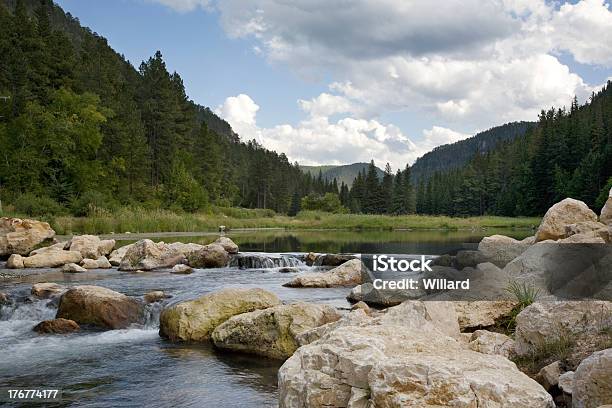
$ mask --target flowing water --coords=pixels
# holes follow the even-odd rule
[[[224,287],[261,287],[274,292],[285,302],[305,301],[327,303],[339,308],[349,308],[346,298],[349,288],[319,289],[284,288],[282,284],[301,272],[313,270],[301,261],[297,252],[439,254],[474,245],[483,236],[500,231],[490,231],[423,232],[405,231],[383,232],[309,231],[296,233],[281,231],[239,232],[228,234],[248,254],[234,260],[229,268],[195,270],[192,275],[175,275],[165,271],[138,273],[119,272],[115,269],[66,275],[56,270],[20,271],[24,276],[19,279],[0,279],[0,292],[7,293],[12,302],[0,307],[0,387],[58,387],[63,389],[63,402],[54,406],[122,407],[144,406],[151,407],[265,407],[277,405],[276,373],[282,362],[263,358],[218,351],[207,345],[173,344],[160,338],[158,334],[159,313],[162,307],[168,304],[194,298]],[[147,324],[125,330],[103,331],[84,330],[80,333],[67,335],[37,335],[31,328],[42,320],[53,319],[57,310],[57,300],[38,300],[30,296],[31,285],[37,282],[56,282],[67,286],[90,284],[106,287],[140,299],[149,291],[162,290],[173,296],[162,303],[147,306],[148,315]],[[215,239],[209,234],[190,235],[166,234],[151,239],[157,240],[208,243]],[[507,231],[503,234],[520,238],[529,235],[529,231]],[[138,239],[143,236],[117,237],[120,245]],[[7,272],[0,263],[0,276]]]

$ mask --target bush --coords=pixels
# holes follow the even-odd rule
[[[175,211],[179,209],[189,212],[195,212],[207,206],[208,202],[208,197],[201,185],[190,173],[182,162],[176,161],[173,164],[169,180],[162,188],[162,197],[166,207]]]
[[[113,199],[101,192],[95,191],[87,191],[78,198],[73,201],[71,205],[71,210],[74,215],[79,216],[85,216],[98,214],[101,212],[110,212],[118,208],[119,204]]]
[[[19,196],[13,203],[15,211],[19,214],[23,214],[34,217],[45,216],[61,215],[67,212],[64,207],[49,197],[40,197],[30,193],[26,193]]]
[[[302,198],[301,205],[301,210],[312,211],[320,211],[334,213],[347,213],[348,211],[341,203],[338,195],[333,193],[327,193],[323,196],[319,196],[314,194],[310,194]]]

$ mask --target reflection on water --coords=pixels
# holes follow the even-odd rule
[[[164,305],[196,297],[229,286],[260,287],[273,291],[285,302],[305,301],[326,303],[342,308],[350,306],[345,298],[350,288],[318,289],[299,289],[282,287],[298,271],[312,270],[300,262],[289,274],[280,267],[243,269],[237,267],[197,270],[192,275],[175,275],[166,270],[143,273],[126,273],[115,270],[91,271],[80,274],[64,274],[56,270],[40,270],[16,282],[0,282],[0,291],[8,293],[14,304],[0,308],[0,387],[60,387],[64,389],[64,403],[55,406],[120,407],[146,406],[151,407],[260,407],[277,406],[276,373],[281,362],[246,355],[223,353],[205,345],[172,344],[160,338],[157,331],[159,306],[151,309],[151,320],[148,325],[131,329],[100,332],[85,330],[77,334],[49,336],[38,335],[31,330],[40,320],[54,318],[58,302],[30,299],[29,292],[33,282],[52,281],[67,285],[92,284],[106,287],[140,299],[149,291],[162,290],[171,295]],[[379,232],[314,231],[290,232],[285,231],[233,232],[228,235],[240,245],[242,251],[275,252],[326,252],[439,254],[466,243],[476,243],[482,236],[498,232],[489,230],[474,232],[407,231]],[[150,237],[155,240],[209,243],[216,238],[210,236]],[[529,231],[507,231],[503,234],[520,238],[529,235]]]

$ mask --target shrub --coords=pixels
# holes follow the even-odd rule
[[[119,204],[113,199],[102,192],[94,191],[87,191],[72,202],[71,207],[72,213],[77,216],[85,216],[98,214],[112,211],[118,208]]]
[[[20,214],[24,214],[35,217],[40,216],[46,216],[61,215],[66,213],[66,209],[61,205],[49,197],[40,197],[30,193],[26,193],[21,195],[15,200],[13,204],[16,212]]]
[[[332,213],[347,213],[348,211],[341,203],[338,195],[333,193],[327,193],[323,196],[319,196],[314,194],[310,194],[301,199],[301,209],[303,210],[331,212]]]

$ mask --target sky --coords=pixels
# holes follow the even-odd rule
[[[229,122],[243,140],[253,139],[301,164],[342,164],[374,160],[381,168],[388,161],[394,169],[402,168],[438,145],[454,142],[509,121],[536,120],[541,109],[568,106],[575,94],[582,104],[612,76],[612,10],[605,0],[583,0],[567,2],[528,0],[348,0],[108,0],[101,2],[75,0],[55,0],[66,11],[79,18],[81,23],[107,38],[111,46],[137,66],[160,49],[169,68],[182,76],[190,99],[213,110]]]

